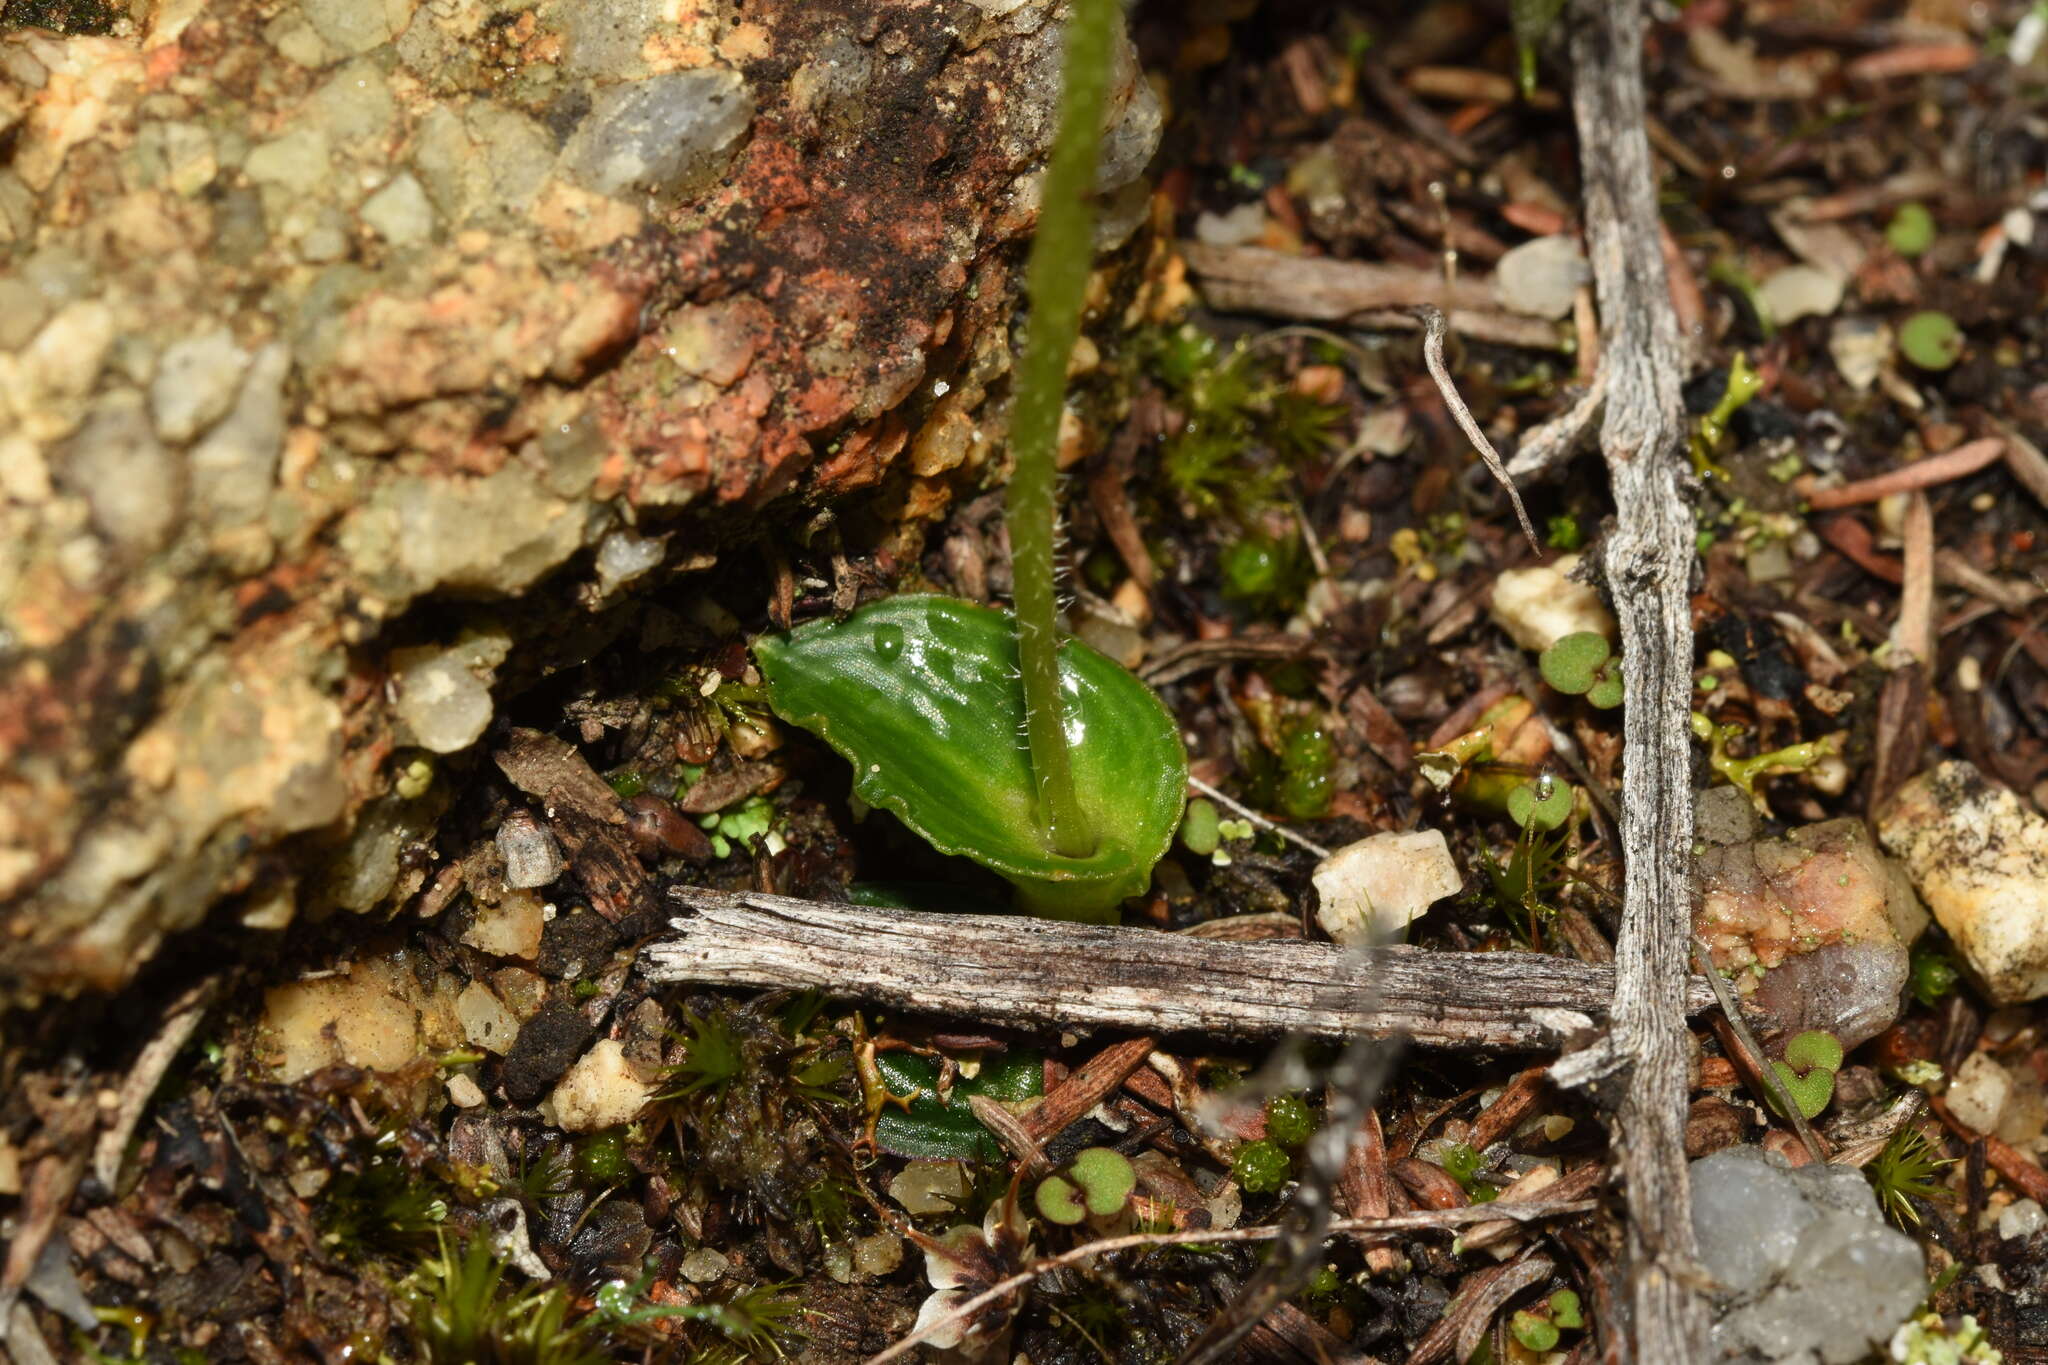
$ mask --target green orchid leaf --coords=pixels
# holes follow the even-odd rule
[[[1028,909],[1063,918],[1113,919],[1118,902],[1143,890],[1180,823],[1187,778],[1186,757],[1173,719],[1155,694],[1112,660],[1075,640],[1060,651],[1061,690],[1074,787],[1097,843],[1088,856],[1062,857],[1048,845],[1023,732],[1024,712],[1014,622],[1009,614],[942,596],[906,595],[871,604],[842,621],[821,621],[755,644],[771,706],[780,717],[817,734],[855,766],[855,791],[867,804],[889,810],[941,852],[972,858],[1013,882]]]
[[[876,1054],[877,1071],[892,1096],[912,1096],[906,1107],[884,1107],[875,1124],[876,1145],[897,1156],[975,1161],[1000,1161],[1005,1152],[993,1134],[975,1117],[966,1099],[974,1094],[1010,1104],[1042,1094],[1043,1058],[1031,1049],[1014,1049],[988,1058],[975,1076],[958,1078],[945,1100],[938,1095],[939,1066],[935,1058],[895,1050]]]

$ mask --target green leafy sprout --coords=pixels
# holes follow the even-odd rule
[[[1925,252],[1933,243],[1936,233],[1936,225],[1932,214],[1924,204],[1914,201],[1899,205],[1885,229],[1888,244],[1901,256],[1916,257]]]
[[[446,1243],[400,1286],[400,1296],[410,1321],[420,1359],[430,1365],[602,1365],[612,1359],[597,1337],[603,1320],[592,1316],[570,1323],[571,1298],[561,1286],[519,1289],[506,1284],[507,1263],[496,1256],[485,1237],[477,1234],[456,1248]]]
[[[1726,780],[1749,796],[1759,812],[1769,815],[1769,808],[1756,784],[1763,776],[1809,770],[1823,760],[1840,754],[1844,736],[1839,733],[1742,758],[1735,758],[1727,752],[1731,741],[1744,735],[1743,727],[1733,724],[1715,725],[1703,712],[1691,712],[1691,727],[1695,736],[1709,744],[1709,766]]]
[[[1954,958],[1944,950],[1922,942],[1915,945],[1911,951],[1909,975],[1909,991],[1921,1005],[1932,1007],[1952,992],[1961,978]]]
[[[1752,368],[1744,352],[1736,352],[1723,393],[1712,410],[1698,419],[1690,443],[1691,459],[1695,475],[1704,480],[1730,478],[1729,471],[1715,460],[1727,443],[1729,427],[1735,414],[1761,391],[1763,384],[1760,374]],[[1752,301],[1761,313],[1761,302],[1752,295]],[[1768,334],[1769,320],[1766,316],[1763,320]]]
[[[703,1015],[685,1013],[688,1035],[684,1038],[685,1054],[682,1060],[664,1070],[672,1083],[659,1097],[664,1100],[684,1098],[706,1092],[716,1095],[737,1080],[745,1070],[745,1057],[737,1031],[729,1019],[719,1012]]]
[[[1258,1194],[1272,1193],[1280,1189],[1290,1177],[1292,1166],[1289,1156],[1276,1142],[1265,1139],[1242,1143],[1233,1156],[1232,1176],[1244,1192]]]
[[[1574,803],[1575,791],[1571,785],[1557,780],[1545,772],[1532,781],[1519,785],[1509,791],[1506,800],[1506,812],[1518,826],[1527,831],[1553,831],[1563,825],[1569,816]]]
[[[1006,499],[1015,609],[1012,618],[965,602],[915,595],[875,603],[843,622],[815,622],[783,639],[756,643],[770,704],[777,714],[820,735],[854,764],[859,799],[889,810],[941,852],[971,857],[1013,882],[1023,908],[1049,916],[1114,923],[1121,900],[1142,890],[1180,823],[1186,785],[1186,755],[1173,719],[1152,692],[1111,660],[1060,637],[1055,566],[1056,454],[1068,364],[1077,341],[1093,254],[1093,184],[1120,9],[1114,0],[1076,0],[1067,27],[1059,124],[1043,183],[1039,224],[1025,273],[1031,309],[1025,347],[1017,362],[1010,435],[1014,466]]]
[[[1314,1111],[1300,1095],[1282,1094],[1267,1101],[1264,1109],[1267,1137],[1284,1148],[1294,1149],[1303,1146],[1314,1133],[1318,1127]]]

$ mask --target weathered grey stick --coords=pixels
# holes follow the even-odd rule
[[[762,988],[805,988],[993,1025],[1269,1038],[1283,1034],[1403,1036],[1421,1046],[1551,1050],[1604,1014],[1613,991],[1612,969],[1533,953],[1442,953],[1399,947],[1359,955],[1296,939],[1247,944],[1145,930],[1071,924],[1006,915],[945,915],[675,887],[676,936],[648,946],[642,958],[656,981]],[[1715,1000],[1707,982],[1690,977],[1689,1007],[1704,1010]]]
[[[1707,1315],[1687,1273],[1695,1253],[1683,1135],[1687,1096],[1686,987],[1691,925],[1688,873],[1693,824],[1689,729],[1692,641],[1688,602],[1695,527],[1680,486],[1684,468],[1683,351],[1660,246],[1657,192],[1646,131],[1641,0],[1578,0],[1571,15],[1573,107],[1579,135],[1587,240],[1602,321],[1609,386],[1601,438],[1617,516],[1603,560],[1621,624],[1627,705],[1624,721],[1622,828],[1626,867],[1608,1062],[1627,1076],[1615,1136],[1627,1185],[1629,1294],[1633,1309],[1633,1350],[1623,1354],[1642,1365],[1680,1365],[1703,1357]],[[1592,1048],[1564,1062],[1591,1061]]]
[[[1474,279],[1448,281],[1437,270],[1292,255],[1260,247],[1212,245],[1189,240],[1179,246],[1208,304],[1220,310],[1254,312],[1308,321],[1347,322],[1358,326],[1413,330],[1422,324],[1409,310],[1424,304],[1444,310],[1450,331],[1480,340],[1533,349],[1558,350],[1566,344],[1567,331],[1547,320],[1502,311],[1490,283]]]

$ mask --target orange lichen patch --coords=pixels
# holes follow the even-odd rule
[[[891,413],[850,433],[841,443],[838,451],[818,467],[815,476],[816,487],[827,496],[837,496],[858,488],[870,487],[879,482],[886,469],[907,443],[908,429],[896,414]]]
[[[595,357],[619,345],[636,327],[641,299],[597,277],[552,280],[525,247],[495,253],[491,259],[463,262],[446,282],[423,294],[375,293],[351,309],[328,362],[318,367],[313,377],[321,397],[336,413],[366,413],[446,394],[477,392],[503,377],[576,379]]]
[[[558,250],[583,252],[598,250],[640,231],[646,219],[639,209],[609,196],[596,194],[558,179],[551,179],[533,207],[533,222],[549,235],[550,244]]]
[[[33,191],[49,189],[72,148],[97,137],[147,75],[142,56],[129,41],[106,38],[74,38],[61,43],[31,36],[27,41],[31,53],[48,70],[48,80],[35,96],[9,165]]]

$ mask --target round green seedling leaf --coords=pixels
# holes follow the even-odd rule
[[[1844,1051],[1839,1039],[1827,1031],[1814,1030],[1801,1033],[1789,1041],[1784,1054],[1786,1063],[1796,1071],[1803,1073],[1817,1068],[1830,1073],[1838,1071],[1843,1063]]]
[[[1598,680],[1600,670],[1612,655],[1609,644],[1602,634],[1588,631],[1569,634],[1556,641],[1539,656],[1539,667],[1545,681],[1557,691],[1572,695],[1585,694]]]
[[[1950,315],[1937,311],[1924,311],[1913,315],[1901,325],[1898,335],[1898,344],[1906,359],[1921,369],[1938,371],[1951,368],[1960,357],[1964,348],[1964,336]]]
[[[1076,1156],[1071,1166],[1071,1179],[1081,1189],[1088,1212],[1099,1217],[1106,1217],[1120,1211],[1129,1200],[1136,1183],[1136,1172],[1130,1160],[1110,1148],[1093,1147],[1085,1149]]]
[[[867,804],[889,810],[941,852],[969,857],[1012,881],[1028,909],[1062,918],[1113,919],[1118,902],[1143,890],[1181,822],[1188,767],[1175,722],[1153,692],[1115,662],[1078,641],[1067,641],[1060,653],[1061,687],[1074,787],[1098,842],[1091,855],[1064,858],[1048,846],[1023,733],[1024,708],[1013,619],[1009,614],[939,595],[905,595],[871,604],[842,621],[820,621],[755,643],[771,706],[780,717],[817,734],[855,766],[855,791]]]
[[[1936,226],[1933,216],[1926,206],[1917,202],[1907,202],[1897,209],[1886,228],[1886,237],[1890,246],[1902,256],[1915,257],[1926,251],[1932,244],[1936,234]]]
[[[1518,826],[1544,831],[1557,829],[1569,815],[1573,801],[1573,787],[1547,776],[1509,791],[1506,804],[1508,813]]]
[[[1034,1202],[1038,1212],[1048,1221],[1065,1227],[1080,1224],[1088,1213],[1081,1191],[1067,1179],[1054,1175],[1042,1180],[1034,1190]]]
[[[1831,1098],[1835,1077],[1835,1071],[1815,1067],[1802,1077],[1783,1061],[1773,1061],[1772,1066],[1781,1085],[1805,1118],[1812,1119],[1825,1109]]]
[[[1577,1329],[1584,1325],[1580,1296],[1572,1289],[1560,1289],[1553,1293],[1548,1301],[1552,1321],[1562,1328]]]
[[[1510,1330],[1516,1341],[1527,1350],[1539,1353],[1548,1352],[1556,1346],[1559,1339],[1559,1328],[1552,1320],[1537,1314],[1524,1310],[1515,1312],[1510,1321]]]
[[[1213,855],[1221,842],[1220,815],[1213,803],[1199,798],[1189,802],[1181,828],[1181,841],[1190,852],[1203,857]]]
[[[1624,684],[1619,674],[1605,671],[1586,692],[1586,700],[1594,707],[1605,710],[1620,706],[1624,699]]]

